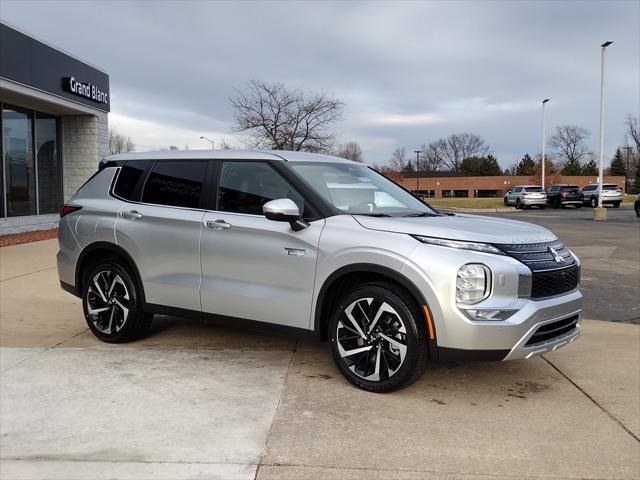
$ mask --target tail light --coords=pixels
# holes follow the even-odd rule
[[[79,210],[83,207],[76,205],[63,204],[60,208],[59,211],[60,218],[62,218],[67,215]]]

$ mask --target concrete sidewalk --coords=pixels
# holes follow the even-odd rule
[[[0,248],[0,478],[124,478],[263,478],[400,478],[405,479],[470,478],[640,478],[640,326],[585,320],[583,337],[569,347],[540,358],[519,362],[431,365],[423,378],[411,387],[391,394],[377,395],[357,390],[346,382],[332,365],[326,345],[159,316],[148,339],[125,345],[107,345],[96,340],[86,329],[79,301],[59,289],[55,267],[55,240]]]

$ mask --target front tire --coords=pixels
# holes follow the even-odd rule
[[[90,329],[95,336],[101,340],[110,343],[121,343],[135,340],[141,338],[147,331],[153,319],[153,314],[144,313],[141,298],[140,289],[127,268],[117,257],[102,259],[87,267],[84,272],[82,283],[83,288],[82,299],[85,318]]]
[[[373,392],[388,392],[411,384],[423,375],[428,357],[426,323],[414,299],[403,289],[392,283],[384,282],[372,282],[354,288],[341,300],[333,313],[329,323],[329,335],[332,357],[336,366],[349,382],[362,389]]]
[[[515,208],[517,209],[521,209],[522,207],[521,200],[518,198],[516,201]]]
[[[591,208],[596,208],[598,204],[597,200],[593,195],[590,199],[590,204]]]

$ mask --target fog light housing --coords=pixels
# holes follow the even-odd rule
[[[459,304],[469,305],[477,303],[487,298],[490,294],[491,278],[491,272],[487,266],[480,264],[466,264],[459,269],[457,273],[456,286],[456,299]]]
[[[470,319],[476,321],[502,321],[506,320],[518,311],[517,310],[483,309],[463,309],[464,314]]]

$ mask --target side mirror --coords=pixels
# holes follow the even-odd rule
[[[263,213],[267,219],[274,221],[285,222],[289,222],[293,231],[299,231],[309,226],[308,223],[301,219],[301,214],[299,208],[291,199],[285,198],[271,200],[263,205]]]

